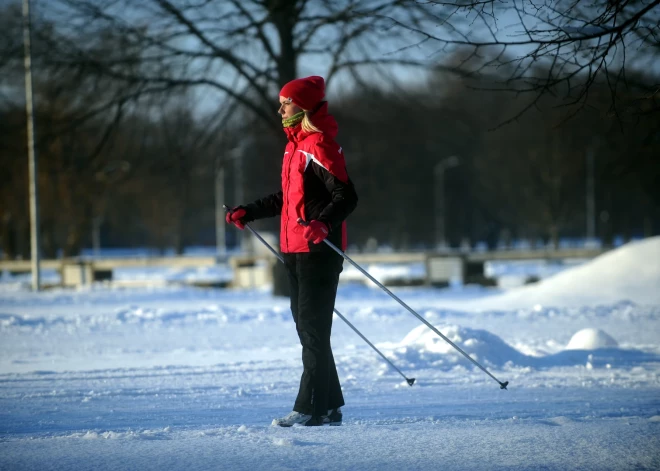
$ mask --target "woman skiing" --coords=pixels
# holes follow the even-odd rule
[[[290,81],[281,89],[279,114],[288,140],[283,157],[282,176],[282,190],[252,203],[236,207],[227,214],[226,221],[243,230],[245,224],[254,220],[281,215],[280,247],[286,266],[291,290],[291,309],[302,348],[303,371],[298,394],[291,413],[273,421],[273,425],[288,427],[296,424],[312,426],[341,424],[344,401],[330,344],[333,313],[339,275],[342,270],[343,258],[322,242],[326,239],[346,250],[346,228],[345,219],[357,206],[357,195],[347,172],[342,148],[334,141],[338,128],[336,121],[328,112],[328,105],[325,99],[325,82],[321,76],[312,76]]]

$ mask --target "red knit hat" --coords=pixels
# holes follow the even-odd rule
[[[284,85],[280,92],[280,96],[291,99],[294,104],[307,111],[313,110],[316,105],[321,102],[325,95],[325,83],[323,77],[317,76],[312,76],[293,80]]]

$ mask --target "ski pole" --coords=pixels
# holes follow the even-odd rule
[[[335,308],[334,313],[336,314],[359,336],[374,350],[395,370],[405,379],[408,384],[412,387],[416,379],[406,377],[404,373],[397,367],[376,347],[346,318]],[[287,269],[286,264],[280,254],[248,224],[245,224],[252,234],[259,239],[278,260],[284,264]],[[222,205],[226,212],[231,212],[232,210],[226,205]]]
[[[486,369],[432,325],[383,285],[332,243],[324,238],[324,242],[373,282],[382,289],[412,314],[425,324],[429,328],[438,335],[479,368],[498,383],[500,385],[500,389],[507,389],[508,382],[501,382]],[[304,226],[309,224],[301,218],[298,218],[298,223]]]

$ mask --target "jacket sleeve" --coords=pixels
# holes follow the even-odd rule
[[[240,207],[246,210],[245,222],[250,222],[259,219],[274,217],[281,214],[283,203],[283,192],[279,190],[279,192],[272,194],[246,205]]]
[[[355,188],[347,173],[345,163],[341,149],[335,142],[320,142],[317,147],[320,162],[314,162],[312,165],[315,173],[323,182],[331,197],[331,202],[321,211],[320,216],[316,219],[328,225],[330,230],[336,229],[350,214],[357,207],[358,197]],[[330,159],[327,154],[333,155],[334,158]]]

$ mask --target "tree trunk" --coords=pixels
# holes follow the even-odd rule
[[[274,0],[269,3],[268,8],[270,12],[271,21],[277,30],[280,42],[280,55],[276,58],[277,62],[278,76],[281,86],[297,77],[297,60],[298,52],[295,47],[294,42],[294,28],[297,22],[297,2],[288,0]]]
[[[644,221],[643,225],[644,229],[644,237],[649,237],[653,236],[653,221],[650,215],[646,214],[648,215],[644,216]]]
[[[30,230],[30,226],[29,222],[26,218],[17,225],[17,250],[18,254],[21,259],[30,259],[31,247]]]
[[[1,236],[2,244],[2,252],[3,250],[2,259],[13,259],[17,256],[16,237],[16,232],[14,226],[13,221],[11,217],[7,217],[3,219],[2,226],[2,232]]]
[[[557,224],[552,224],[549,231],[550,233],[550,240],[552,244],[553,249],[556,250],[559,248],[559,228]]]
[[[65,246],[63,250],[63,257],[75,256],[80,254],[81,246],[81,237],[82,231],[80,227],[74,226],[69,229],[67,235]]]
[[[41,247],[44,258],[49,259],[55,259],[57,256],[57,252],[56,233],[54,228],[52,224],[44,224],[41,229]]]

